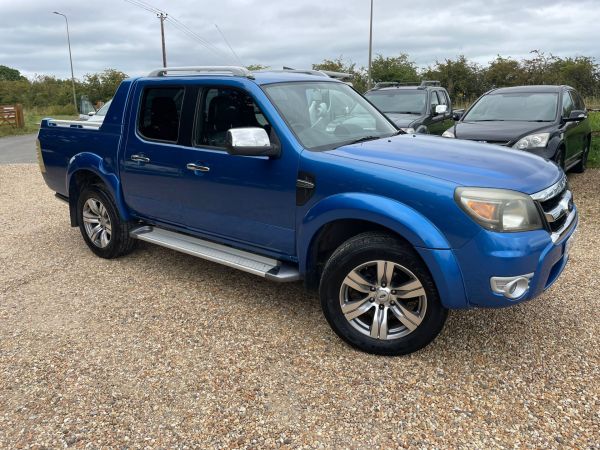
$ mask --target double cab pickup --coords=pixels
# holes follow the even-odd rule
[[[250,71],[237,67],[161,68],[144,77],[123,80],[101,124],[43,119],[38,137],[38,160],[46,184],[70,205],[70,225],[79,228],[88,247],[101,258],[115,258],[131,251],[139,239],[248,272],[276,282],[303,281],[308,289],[318,290],[325,318],[341,339],[366,352],[389,355],[412,353],[433,341],[443,327],[449,309],[510,306],[537,297],[557,279],[565,267],[578,217],[565,174],[554,162],[515,149],[499,148],[491,153],[485,144],[403,132],[351,87],[316,71]]]

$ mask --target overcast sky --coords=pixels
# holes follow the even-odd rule
[[[374,27],[374,52],[390,56],[405,52],[420,66],[424,67],[437,61],[462,54],[484,65],[498,54],[516,57],[526,56],[530,50],[537,49],[563,56],[587,55],[600,59],[600,46],[594,34],[600,29],[600,0],[555,1],[549,0],[507,0],[433,1],[375,0]],[[191,29],[213,49],[209,49],[197,39],[183,32],[172,22],[165,22],[168,65],[238,64],[231,52],[214,24],[219,27],[244,65],[260,63],[266,65],[305,68],[324,59],[341,56],[362,66],[367,65],[369,0],[301,0],[297,1],[269,0],[147,0],[149,4],[165,11]],[[24,75],[49,74],[64,77],[70,75],[64,18],[51,13],[58,10],[69,17],[75,76],[81,79],[84,74],[114,68],[137,76],[162,65],[159,20],[152,13],[121,0],[0,0],[0,64],[19,69]]]

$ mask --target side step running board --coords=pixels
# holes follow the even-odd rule
[[[297,281],[301,278],[297,268],[277,260],[201,239],[175,232],[150,226],[143,226],[130,231],[130,237],[153,243],[171,249],[260,276],[274,281],[283,282]]]

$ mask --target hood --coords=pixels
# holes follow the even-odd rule
[[[407,128],[412,125],[412,123],[422,118],[422,115],[418,114],[393,113],[392,113],[386,113],[387,117],[397,125],[395,126]]]
[[[551,185],[560,179],[562,172],[554,163],[532,154],[499,146],[425,135],[411,135],[407,134],[337,148],[328,152],[333,155],[413,172],[446,180],[459,185],[509,189],[531,194],[539,191]]]
[[[503,143],[513,142],[525,135],[533,133],[544,129],[550,127],[550,122],[501,121],[492,121],[470,122],[457,122],[454,127],[455,138],[461,139]]]

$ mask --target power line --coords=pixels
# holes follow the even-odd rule
[[[169,22],[181,31],[187,34],[191,37],[195,39],[200,43],[206,48],[214,53],[219,56],[227,60],[229,57],[218,48],[198,34],[192,30],[186,25],[173,16],[169,16]]]
[[[215,28],[218,30],[222,37],[225,42],[231,51],[231,52],[233,55],[238,61],[241,67],[243,64],[241,60],[237,54],[232,47],[222,31],[221,30],[215,22]]]
[[[147,4],[140,0],[124,0],[127,2],[143,9],[154,14],[159,18],[160,22],[161,42],[163,67],[166,67],[166,50],[164,28],[164,22],[167,18],[167,13],[152,6]]]

